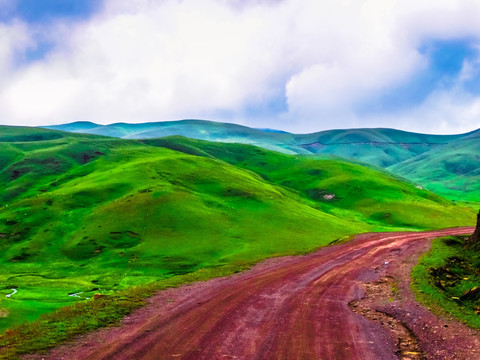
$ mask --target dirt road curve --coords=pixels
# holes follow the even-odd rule
[[[149,300],[149,305],[126,318],[120,327],[102,330],[79,338],[75,342],[56,349],[47,356],[37,357],[48,359],[298,359],[360,359],[364,360],[413,359],[480,359],[480,337],[478,332],[469,329],[454,321],[435,316],[422,306],[416,303],[408,287],[409,272],[419,255],[428,249],[432,238],[445,235],[471,233],[473,228],[453,229],[420,233],[384,233],[359,235],[352,242],[322,249],[310,255],[271,259],[246,272],[229,277],[160,292]],[[399,289],[394,299],[383,290],[357,303],[372,285],[377,289],[394,282]],[[399,335],[399,325],[411,338],[407,339]]]

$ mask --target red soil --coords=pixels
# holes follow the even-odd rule
[[[415,359],[425,357],[429,359],[480,359],[480,334],[457,322],[434,315],[416,302],[408,286],[410,270],[419,255],[429,249],[431,238],[448,235],[471,233],[473,228],[458,228],[430,232],[380,233],[359,235],[351,242],[322,249],[310,255],[270,259],[243,273],[160,292],[149,300],[149,304],[126,318],[119,327],[105,329],[80,337],[74,342],[55,349],[47,355],[29,358],[62,359],[318,359]],[[363,284],[393,277],[398,284],[399,296],[393,301],[377,298],[368,303],[373,310],[391,316],[413,336],[423,354],[401,350],[397,333],[383,321],[352,311],[348,304],[365,296]]]

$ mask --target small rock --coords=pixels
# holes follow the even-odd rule
[[[476,300],[479,296],[480,298],[480,287],[475,287],[473,288],[468,290],[464,292],[460,298],[460,300]]]

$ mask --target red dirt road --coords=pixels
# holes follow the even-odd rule
[[[359,235],[351,242],[322,249],[310,255],[270,259],[241,274],[159,292],[149,300],[149,304],[126,318],[119,327],[104,329],[77,339],[74,343],[65,345],[39,358],[52,359],[298,359],[338,359],[385,360],[411,357],[406,351],[401,355],[394,333],[380,323],[370,320],[352,311],[348,304],[365,296],[362,283],[377,281],[380,277],[391,276],[397,280],[402,299],[397,301],[382,300],[375,305],[381,312],[394,316],[411,331],[424,355],[412,353],[412,358],[447,359],[480,359],[480,337],[478,333],[454,321],[435,316],[416,302],[408,287],[408,273],[418,256],[429,248],[431,239],[440,236],[471,233],[474,228],[458,228],[428,232],[383,233]]]

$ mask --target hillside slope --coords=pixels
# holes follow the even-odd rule
[[[236,261],[251,262],[270,256],[307,251],[345,235],[361,231],[364,227],[316,210],[303,202],[298,195],[264,182],[259,176],[214,159],[200,158],[131,141],[108,138],[73,136],[50,131],[53,140],[41,138],[37,141],[2,142],[2,164],[0,178],[2,186],[0,220],[0,282],[4,290],[0,306],[10,314],[2,323],[2,328],[37,317],[41,313],[77,300],[68,294],[83,292],[82,297],[91,297],[93,292],[108,291],[196,270],[202,267],[216,266]],[[17,136],[23,140],[30,130],[19,128]],[[18,289],[18,293],[5,300],[11,289]]]
[[[304,149],[316,154],[329,154],[339,156],[347,159],[356,160],[380,167],[386,167],[403,161],[423,153],[431,149],[437,148],[451,141],[461,138],[466,135],[436,135],[422,134],[384,128],[360,129],[330,130],[311,134],[302,135],[298,135],[294,138],[300,145]]]
[[[452,142],[440,148],[429,151],[421,155],[392,166],[387,169],[424,186],[429,189],[449,198],[462,201],[480,201],[480,133],[478,132],[466,137]]]
[[[317,209],[353,221],[359,221],[363,223],[404,227],[411,227],[422,229],[440,227],[439,219],[454,213],[454,218],[462,212],[461,208],[452,208],[449,201],[431,192],[419,188],[387,172],[328,157],[322,159],[287,155],[256,147],[239,144],[228,144],[208,142],[180,137],[171,137],[167,138],[143,140],[144,143],[168,148],[200,156],[208,156],[220,159],[238,167],[254,172],[269,182],[298,193],[312,202]]]
[[[246,145],[225,144],[173,139],[175,151],[156,141],[144,142],[29,128],[0,127],[0,184],[3,190],[0,195],[0,308],[5,316],[0,326],[4,329],[64,305],[90,297],[96,292],[104,293],[203,268],[235,263],[248,263],[272,256],[307,252],[350,234],[372,230],[409,228],[421,229],[473,224],[475,214],[429,192],[422,191],[385,173],[342,161],[309,159],[281,154]],[[203,156],[198,156],[178,151],[181,145]],[[13,289],[17,292],[9,298],[5,298]]]

